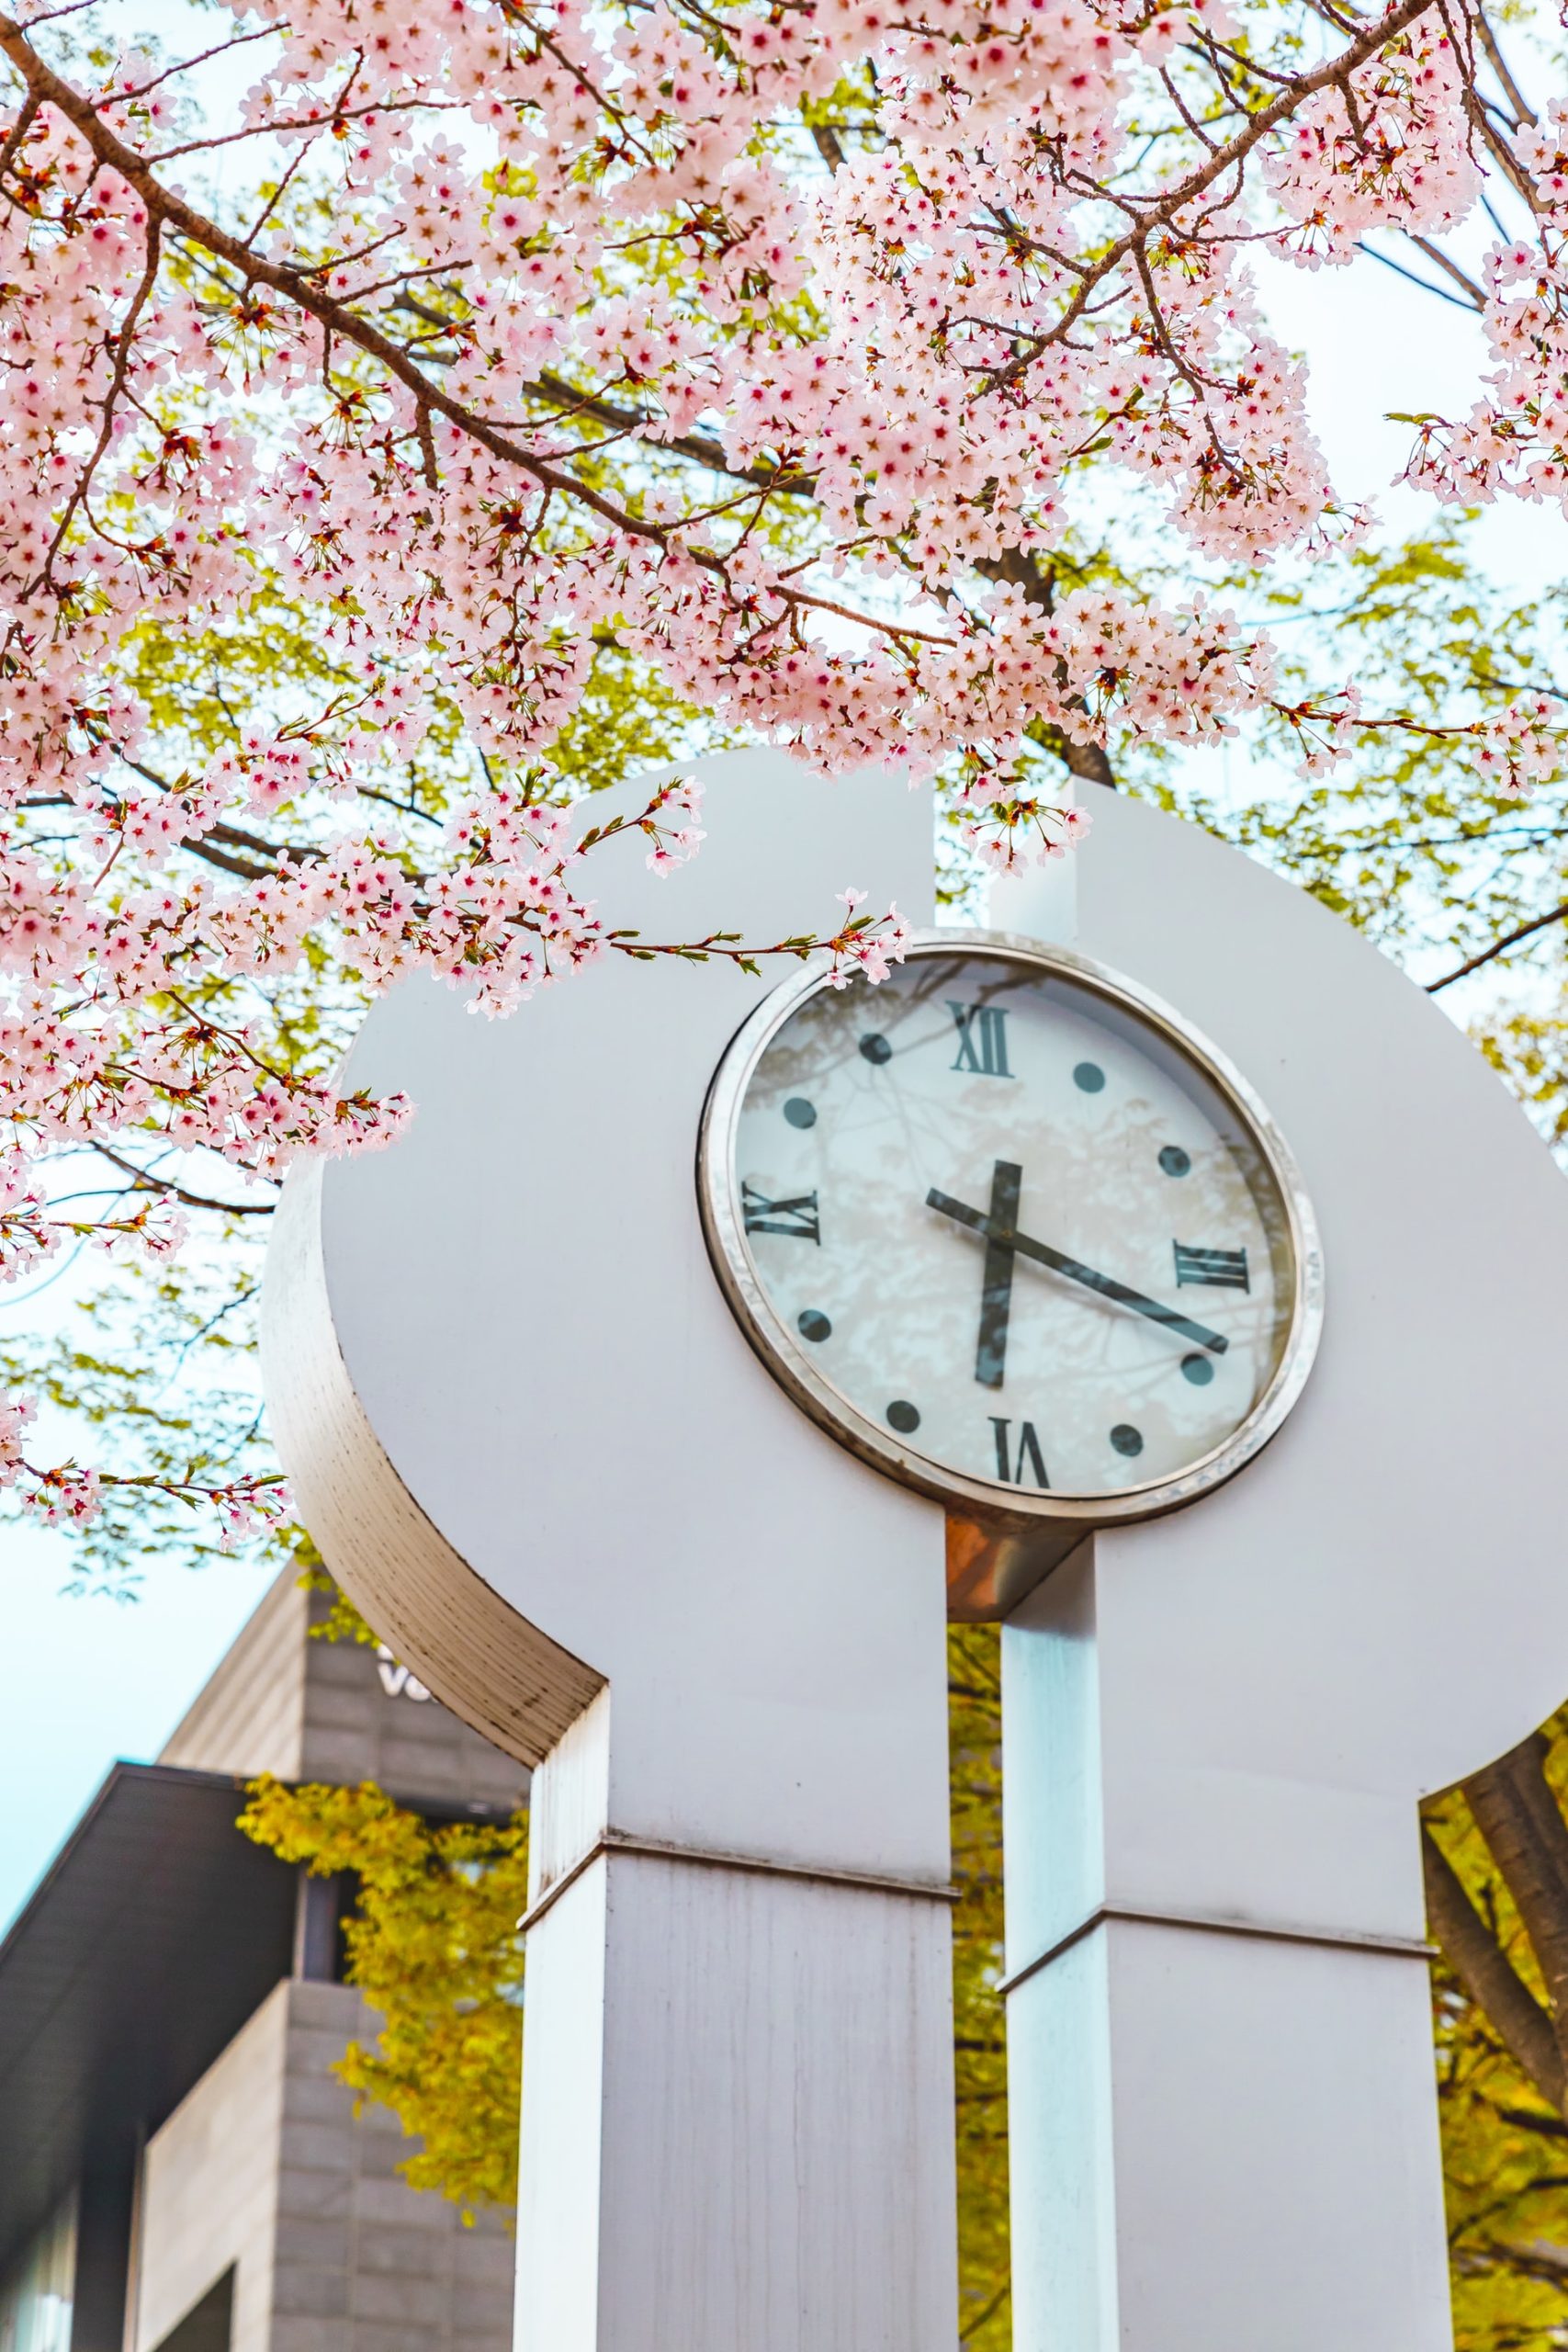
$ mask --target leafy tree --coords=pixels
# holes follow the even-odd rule
[[[961,2337],[979,2352],[1005,2352],[1011,2340],[1010,2306],[1006,2048],[1003,2005],[996,1991],[1003,1963],[999,1642],[991,1626],[958,1626],[948,1634],[953,1873],[959,1898],[953,1915]]]
[[[261,1844],[321,1875],[353,1874],[358,1900],[344,1927],[348,1975],[385,2019],[373,2048],[353,2043],[337,2070],[356,2093],[391,2108],[420,2144],[401,2166],[412,2187],[438,2191],[472,2210],[515,2203],[523,1964],[516,1923],[526,1906],[527,1813],[507,1826],[427,1823],[372,1788],[289,1787],[265,1777],[254,1785],[240,1826]]]
[[[1530,1739],[1427,1807],[1425,1843],[1429,1917],[1444,1956],[1434,1983],[1458,2352],[1543,2352],[1560,2343],[1568,2322],[1568,2002],[1563,1971],[1568,1951],[1568,1716],[1567,1708]]]
[[[1467,418],[1415,417],[1410,476],[1447,503],[1562,494],[1555,395],[1564,301],[1559,117],[1524,91],[1478,0],[1401,0],[1364,19],[1326,0],[1004,0],[890,16],[878,0],[489,0],[446,12],[382,8],[370,40],[354,0],[265,0],[219,32],[164,12],[171,47],[142,40],[133,0],[0,14],[0,303],[10,392],[0,443],[0,1273],[23,1275],[85,1237],[168,1263],[198,1219],[255,1212],[291,1159],[387,1140],[408,1106],[339,1091],[338,1046],[365,996],[412,970],[461,979],[496,1008],[595,955],[792,953],[814,941],[637,941],[591,904],[592,852],[634,825],[663,861],[693,847],[694,797],[678,784],[595,823],[578,806],[595,782],[623,775],[627,699],[678,734],[786,739],[829,767],[873,758],[944,777],[962,857],[1013,861],[1072,833],[1061,772],[1107,777],[1166,746],[1275,741],[1314,776],[1362,752],[1388,773],[1442,746],[1458,820],[1505,839],[1496,800],[1557,775],[1561,705],[1549,682],[1450,662],[1432,635],[1390,683],[1331,630],[1294,630],[1294,571],[1357,537],[1308,426],[1305,372],[1267,328],[1250,257],[1335,268],[1364,247],[1476,311],[1497,363]],[[48,1518],[87,1523],[130,1479],[163,1511],[209,1498],[231,1544],[282,1508],[260,1461],[47,1458],[20,1386],[0,1414],[0,1477]],[[852,967],[898,935],[868,915],[824,934]],[[1477,276],[1450,247],[1484,212],[1500,240]],[[1547,1050],[1527,1027],[1499,1044],[1524,1074]]]
[[[1060,786],[1076,775],[1156,795],[1274,861],[1471,1011],[1480,1042],[1556,1141],[1565,1128],[1561,594],[1509,600],[1469,560],[1463,503],[1562,492],[1557,393],[1567,311],[1560,117],[1522,85],[1481,7],[1404,0],[1374,20],[1319,0],[964,9],[895,19],[865,2],[635,6],[390,10],[372,49],[345,0],[271,0],[219,39],[157,52],[107,6],[0,18],[11,117],[0,132],[0,310],[6,333],[0,665],[0,1274],[38,1278],[102,1241],[115,1258],[62,1331],[6,1345],[0,1385],[63,1427],[55,1457],[28,1438],[24,1401],[0,1406],[0,1481],[80,1535],[83,1577],[123,1588],[142,1558],[288,1544],[250,1370],[260,1238],[288,1158],[388,1135],[404,1106],[339,1094],[333,1075],[367,1001],[400,970],[454,972],[499,1001],[590,953],[649,952],[588,910],[595,790],[650,762],[771,731],[830,763],[881,756],[942,773],[949,893],[1066,831]],[[1368,252],[1476,312],[1496,363],[1468,419],[1414,418],[1412,469],[1447,515],[1398,548],[1357,539],[1306,431],[1303,374],[1264,326],[1244,269],[1257,244],[1310,265]],[[1439,2018],[1466,2325],[1478,2352],[1551,2327],[1559,2083],[1526,2064],[1506,1979],[1482,1971],[1457,1911]],[[985,1988],[996,1955],[993,1653],[977,1634],[954,1653],[966,2312],[975,2342],[1003,2340],[1000,2027]],[[517,1857],[441,1848],[367,1800],[288,1834],[371,1853],[357,1963],[416,2038],[363,2061],[406,2116],[445,2028],[436,1911],[500,1883]],[[1435,1826],[1484,1930],[1555,2030],[1554,1912],[1456,1796]],[[261,72],[245,120],[211,120],[191,93],[194,48]],[[468,1999],[507,2007],[501,1912],[463,1928]],[[630,814],[660,857],[689,848],[694,804],[679,791]],[[414,2120],[443,2184],[466,2178],[434,2105]],[[1499,241],[1478,267],[1451,233],[1481,196]],[[674,953],[799,952],[793,942],[660,942]],[[426,1945],[397,1924],[416,1889],[432,1897]],[[831,938],[852,964],[871,926]]]

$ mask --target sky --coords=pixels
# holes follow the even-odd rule
[[[44,1530],[0,1528],[0,1929],[24,1899],[117,1757],[150,1761],[262,1595],[265,1575],[226,1561],[197,1571],[152,1567],[137,1601],[68,1597],[60,1590],[70,1571],[68,1540]]]
[[[68,1539],[32,1529],[0,1528],[0,1927],[19,1905],[116,1757],[150,1760],[258,1600],[265,1580],[259,1571],[222,1561],[197,1571],[152,1565],[135,1602],[62,1594],[69,1573]],[[1310,273],[1268,265],[1263,292],[1278,334],[1313,356],[1312,415],[1342,495],[1374,501],[1390,529],[1405,529],[1432,511],[1428,500],[1389,487],[1406,457],[1411,428],[1386,421],[1388,411],[1437,410],[1458,415],[1471,404],[1484,356],[1475,322],[1366,259],[1347,269]],[[1523,591],[1568,573],[1568,530],[1560,513],[1510,503],[1487,516],[1483,545],[1490,570]]]

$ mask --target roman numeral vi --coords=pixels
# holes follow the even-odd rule
[[[1014,1076],[1008,1066],[1005,1009],[984,1005],[969,1007],[949,1000],[949,1008],[957,1027],[959,1046],[958,1056],[952,1067],[953,1070],[1009,1078]]]
[[[1025,1481],[1025,1468],[1029,1468],[1032,1484],[1042,1489],[1049,1489],[1049,1480],[1034,1425],[1027,1419],[1020,1424],[1015,1458],[1010,1447],[1010,1419],[989,1416],[995,1438],[998,1476],[1000,1482],[1021,1486]]]
[[[1249,1292],[1249,1278],[1246,1249],[1236,1250],[1187,1246],[1173,1240],[1177,1284],[1180,1286],[1193,1284],[1231,1287]]]
[[[744,1181],[741,1187],[744,1231],[783,1235],[807,1239],[819,1245],[820,1237],[817,1192],[788,1199],[770,1199]]]

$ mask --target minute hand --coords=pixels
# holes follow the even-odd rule
[[[979,1233],[1127,1307],[1190,1339],[1213,1353],[1224,1353],[1229,1345],[1225,1337],[1107,1274],[1088,1266],[1044,1243],[1016,1231],[1002,1233],[994,1231],[988,1216],[934,1188],[927,1194],[927,1204]]]

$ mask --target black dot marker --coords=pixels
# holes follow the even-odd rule
[[[1102,1090],[1106,1082],[1103,1069],[1095,1063],[1085,1061],[1076,1066],[1073,1072],[1074,1082],[1080,1091],[1091,1094],[1097,1093]]]
[[[831,1336],[832,1326],[829,1317],[818,1310],[806,1309],[797,1316],[797,1329],[805,1339],[814,1343],[820,1343]]]
[[[891,1058],[893,1049],[886,1036],[878,1033],[869,1033],[859,1040],[859,1051],[869,1063],[878,1066],[884,1065]]]
[[[1133,1457],[1142,1453],[1145,1439],[1137,1429],[1128,1424],[1118,1424],[1110,1431],[1110,1440],[1113,1448],[1122,1456]]]
[[[1213,1377],[1213,1364],[1208,1354],[1191,1353],[1181,1359],[1180,1370],[1187,1380],[1194,1385],[1201,1386],[1209,1385]]]
[[[920,1415],[916,1406],[905,1400],[894,1400],[886,1408],[886,1421],[895,1430],[902,1434],[912,1434],[920,1425]]]
[[[1161,1149],[1158,1155],[1158,1165],[1167,1175],[1173,1178],[1184,1177],[1190,1172],[1191,1165],[1190,1155],[1179,1146],[1168,1145]]]
[[[807,1129],[815,1125],[818,1116],[814,1104],[805,1098],[795,1097],[787,1099],[784,1105],[784,1114],[787,1122],[796,1128]]]

